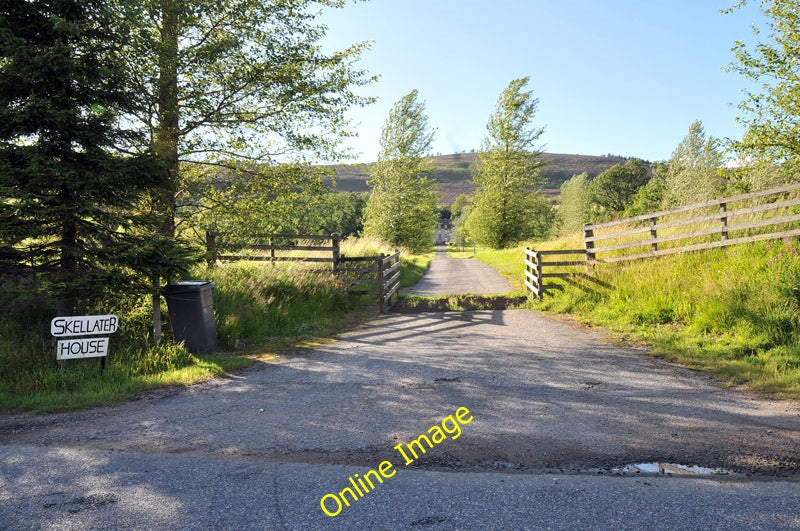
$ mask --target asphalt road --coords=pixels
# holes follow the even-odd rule
[[[509,292],[513,289],[510,283],[493,269],[476,259],[454,259],[447,255],[443,247],[439,247],[437,255],[431,266],[424,276],[415,286],[403,290],[403,294],[428,296],[468,294],[497,294]]]
[[[18,415],[0,417],[0,528],[7,529],[501,529],[653,528],[800,529],[800,405],[759,398],[742,390],[722,389],[710,377],[650,357],[644,349],[609,344],[598,332],[523,310],[384,316],[371,321],[331,343],[196,386],[151,393],[121,405],[82,412],[31,417]],[[643,473],[622,475],[621,466],[658,461],[720,469],[721,474],[673,477]],[[342,498],[349,500],[336,517],[327,516],[319,503],[327,494],[327,511],[336,513]],[[374,488],[358,481],[371,476]],[[418,436],[428,434],[431,446]]]

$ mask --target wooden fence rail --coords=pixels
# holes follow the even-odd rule
[[[558,259],[554,261],[545,261],[545,257],[556,256],[560,258],[577,255],[585,256],[585,250],[561,250],[537,251],[525,247],[525,286],[535,297],[542,299],[547,290],[558,289],[563,289],[562,285],[553,283],[545,284],[543,280],[555,278],[567,279],[576,274],[575,270],[563,271],[563,269],[586,265],[585,259],[577,260],[568,260]],[[544,272],[544,267],[562,269],[561,271]]]
[[[758,192],[728,197],[599,224],[587,224],[583,227],[586,258],[588,262],[617,262],[734,245],[788,237],[800,236],[800,228],[790,226],[800,222],[800,197],[800,183]],[[719,236],[712,241],[680,244],[665,248],[660,245],[690,239],[707,239],[711,236]],[[626,250],[649,246],[648,251],[625,254]],[[616,238],[619,242],[597,247],[597,242]],[[682,214],[690,217],[684,219],[663,220]],[[768,199],[767,203],[752,205],[756,199]],[[598,254],[616,252],[616,255],[599,258]],[[605,232],[605,229],[622,226],[622,230]],[[731,209],[731,203],[744,203],[739,208]],[[753,233],[755,229],[770,228],[767,232]],[[752,219],[733,219],[749,215]],[[663,235],[669,229],[675,229],[671,234]],[[707,211],[716,207],[716,213]],[[636,238],[641,234],[645,238]]]
[[[210,258],[210,262],[216,260],[233,261],[244,260],[251,261],[267,261],[271,262],[284,261],[291,261],[325,263],[330,263],[332,271],[337,272],[340,261],[340,249],[341,237],[337,234],[332,234],[328,236],[314,235],[280,234],[266,235],[261,239],[268,241],[267,245],[259,244],[245,246],[249,250],[268,252],[268,255],[228,254],[218,254]],[[302,256],[295,254],[288,254],[298,252],[318,252],[328,254],[331,256]],[[323,242],[330,241],[330,245],[301,245],[293,242]],[[276,254],[278,252],[287,254]]]
[[[399,294],[400,269],[401,265],[399,251],[391,255],[384,255],[372,257],[355,257],[341,256],[339,272],[347,285],[349,292],[356,294],[373,294],[378,296],[380,312],[384,314],[393,303],[392,298]],[[354,263],[354,267],[349,265]]]
[[[213,260],[236,261],[240,260],[251,261],[267,261],[271,262],[288,261],[331,264],[330,271],[340,277],[346,285],[349,292],[353,294],[373,294],[378,296],[381,314],[391,307],[393,297],[398,296],[401,261],[399,251],[391,255],[349,257],[341,253],[341,238],[337,233],[329,236],[286,234],[265,235],[262,239],[268,241],[267,245],[258,244],[246,246],[247,251],[258,251],[270,253],[261,255],[243,254],[217,254]],[[329,256],[306,256],[310,252],[322,253]],[[310,245],[305,242],[322,242],[320,245]],[[324,245],[327,240],[330,244]],[[304,242],[299,244],[293,242]]]
[[[607,287],[595,277],[578,270],[551,271],[555,269],[641,259],[680,253],[790,237],[800,237],[800,183],[757,192],[728,197],[599,224],[585,224],[584,229],[584,250],[538,251],[525,248],[525,285],[534,297],[542,299],[547,290],[564,288],[557,284],[544,284],[547,278],[560,278],[571,283],[583,277],[584,283]],[[544,258],[554,255],[584,255],[581,261],[558,260],[548,261]],[[626,250],[646,247],[646,249],[626,254]],[[601,246],[596,243],[615,239]]]

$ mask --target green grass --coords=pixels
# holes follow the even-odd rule
[[[331,334],[340,326],[348,312],[356,307],[360,299],[348,295],[339,281],[329,273],[313,274],[305,264],[279,263],[274,265],[257,262],[237,262],[224,265],[206,274],[206,278],[218,286],[213,290],[219,348],[226,350],[245,347],[249,350],[285,344],[311,337]]]
[[[11,310],[0,315],[0,410],[13,410],[39,412],[66,410],[117,402],[145,390],[169,385],[190,384],[250,363],[248,358],[214,355],[193,355],[181,345],[166,341],[156,347],[151,341],[149,307],[143,299],[138,301],[124,301],[116,307],[91,310],[86,313],[113,313],[120,317],[121,325],[118,332],[110,336],[109,349],[105,370],[100,372],[100,358],[55,361],[55,348],[49,334],[52,311],[43,301],[19,301],[6,307]]]
[[[495,294],[483,294],[479,295],[471,294],[448,295],[442,296],[427,296],[407,295],[402,298],[394,310],[404,313],[435,312],[492,310],[501,310],[518,308],[524,306],[526,302],[526,295],[522,292]]]
[[[116,403],[134,396],[144,391],[168,386],[190,385],[247,365],[252,361],[248,358],[213,355],[196,356],[189,354],[186,366],[160,370],[150,373],[130,375],[123,363],[116,363],[113,356],[109,358],[106,371],[100,374],[98,359],[72,360],[57,370],[40,370],[26,382],[26,388],[4,382],[0,383],[0,410],[13,411],[26,411],[38,413],[69,410]]]
[[[348,294],[339,279],[328,273],[316,273],[311,270],[316,264],[235,262],[227,264],[212,271],[196,270],[192,276],[216,283],[213,293],[219,352],[211,355],[194,355],[170,341],[169,326],[165,323],[165,342],[152,346],[150,309],[147,299],[119,301],[112,307],[97,308],[86,313],[115,313],[121,320],[120,330],[111,337],[105,372],[100,374],[100,359],[69,360],[57,364],[49,332],[49,321],[53,314],[52,308],[43,301],[12,300],[0,297],[0,334],[0,410],[42,412],[67,410],[119,402],[143,391],[167,386],[192,384],[265,358],[308,345],[343,330],[349,323],[373,315],[377,304],[374,296],[356,296]],[[435,253],[421,255],[402,254],[401,278],[404,286],[413,285],[427,269]],[[374,241],[346,242],[342,249],[350,256],[389,254],[393,249]]]

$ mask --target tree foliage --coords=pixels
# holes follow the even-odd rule
[[[666,191],[666,180],[669,167],[668,163],[662,162],[655,162],[651,164],[652,177],[647,183],[639,188],[634,196],[632,201],[626,208],[622,217],[632,217],[660,210],[664,206]]]
[[[432,245],[437,221],[435,183],[426,177],[433,168],[428,156],[436,132],[429,126],[423,102],[418,99],[418,91],[414,90],[395,103],[382,131],[378,161],[370,170],[371,178],[369,182],[372,191],[366,205],[364,215],[364,234],[380,237],[394,245],[407,247],[415,251],[423,251]]]
[[[139,97],[131,119],[148,138],[139,148],[151,149],[161,162],[160,185],[150,197],[148,209],[162,217],[157,236],[173,239],[182,231],[175,224],[179,206],[190,206],[179,219],[192,222],[195,211],[204,213],[195,229],[207,222],[208,212],[215,204],[226,205],[218,198],[229,190],[210,186],[203,188],[211,193],[202,211],[191,210],[197,198],[183,196],[189,189],[184,179],[186,167],[197,166],[190,174],[197,179],[216,183],[220,167],[255,179],[254,187],[263,186],[264,166],[273,167],[283,162],[294,165],[310,155],[335,160],[339,140],[349,134],[344,113],[350,106],[367,104],[371,99],[357,95],[355,89],[373,80],[354,65],[366,45],[358,44],[340,52],[324,53],[321,43],[327,28],[316,21],[322,7],[342,7],[346,0],[112,0],[117,14],[117,25],[129,31],[122,54],[131,71],[133,92]],[[315,173],[275,170],[272,177],[289,176],[288,188],[295,186],[297,177],[309,177],[301,186],[309,188],[316,186]],[[155,337],[160,338],[159,278],[153,278],[153,304]]]
[[[314,210],[315,215],[309,218],[308,230],[315,234],[338,234],[343,237],[356,236],[363,231],[363,221],[364,211],[368,195],[364,193],[358,194],[353,192],[345,193],[332,193],[325,194],[319,207]]]
[[[137,141],[137,137],[120,126],[120,117],[135,108],[128,87],[125,61],[120,57],[118,44],[124,38],[113,31],[111,12],[103,1],[95,0],[69,1],[41,0],[8,2],[0,11],[0,197],[0,260],[15,273],[36,272],[39,287],[59,302],[58,312],[72,312],[78,302],[101,297],[112,287],[116,291],[141,288],[139,273],[171,267],[176,254],[172,244],[143,236],[152,219],[132,214],[132,208],[148,190],[157,185],[155,160],[146,154],[135,157],[120,156],[117,147]]]
[[[570,179],[562,184],[560,188],[559,205],[556,214],[556,219],[560,235],[568,235],[582,230],[584,225],[588,220],[589,181],[588,174],[584,173],[575,175]]]
[[[701,121],[695,121],[690,126],[687,134],[673,152],[668,168],[665,193],[667,206],[684,205],[708,200],[718,196],[724,189],[724,180],[720,173],[720,167],[723,159],[718,140],[711,136],[707,137]]]
[[[544,129],[532,126],[539,100],[532,97],[532,92],[523,90],[530,79],[526,77],[511,81],[501,94],[487,125],[487,133],[477,160],[474,181],[480,187],[476,193],[471,211],[463,229],[474,242],[494,248],[503,248],[521,240],[543,235],[550,228],[544,224],[549,206],[535,190],[544,182],[540,174],[542,163],[540,159],[541,152],[535,145]]]
[[[192,218],[190,225],[200,239],[205,239],[208,247],[249,243],[262,243],[266,234],[311,232],[317,223],[318,210],[328,190],[323,178],[329,176],[326,168],[297,164],[284,164],[276,166],[266,166],[249,163],[241,163],[237,166],[218,166],[214,172],[191,165],[183,170],[186,190],[179,205],[181,211]]]
[[[465,194],[459,194],[455,199],[451,207],[451,215],[452,219],[458,218],[462,213],[471,203],[471,199],[469,195]]]
[[[800,0],[759,0],[760,8],[769,20],[766,36],[756,27],[753,29],[760,42],[751,49],[742,41],[736,41],[733,50],[737,60],[728,68],[760,83],[762,92],[749,92],[740,107],[744,114],[739,120],[749,128],[745,138],[736,144],[744,156],[769,163],[788,163],[789,169],[796,169],[800,159],[800,68]],[[748,4],[745,0],[736,5],[732,10]]]
[[[141,97],[134,116],[139,126],[149,134],[149,143],[164,163],[165,193],[156,199],[157,208],[168,213],[162,232],[172,237],[175,229],[172,219],[182,189],[180,174],[184,163],[226,167],[242,172],[242,162],[249,162],[244,171],[253,171],[257,178],[260,165],[274,165],[276,161],[297,161],[308,154],[323,158],[336,158],[338,141],[348,133],[344,112],[353,105],[362,105],[372,100],[356,95],[355,88],[369,83],[372,79],[354,65],[366,45],[360,43],[340,52],[324,53],[320,45],[327,28],[317,22],[320,7],[342,7],[344,0],[118,0],[122,23],[132,30],[123,54],[134,75],[134,91]]]
[[[644,162],[639,159],[632,158],[621,164],[617,164],[606,170],[593,179],[589,188],[589,198],[592,220],[595,221],[619,215],[633,199],[638,189],[648,181],[648,169]]]

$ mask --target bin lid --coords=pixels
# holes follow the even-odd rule
[[[170,284],[164,287],[164,292],[167,293],[192,292],[199,292],[217,286],[209,281],[188,280],[186,281],[181,281]]]

